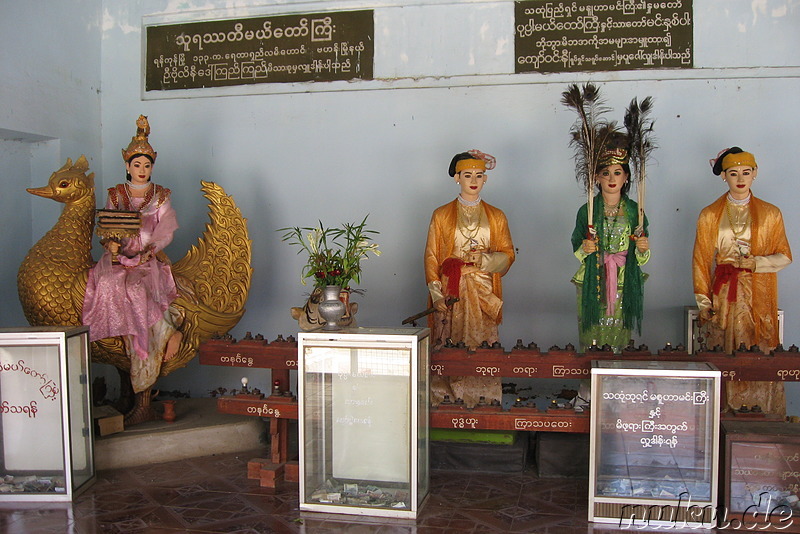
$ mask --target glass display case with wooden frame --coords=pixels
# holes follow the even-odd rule
[[[717,495],[719,425],[720,371],[712,364],[701,362],[637,361],[592,361],[589,499],[589,521],[616,524],[626,528],[653,526],[657,527],[712,528],[714,524]]]
[[[725,515],[720,518],[725,528],[745,530],[769,530],[796,532],[800,529],[800,424],[784,422],[770,422],[761,420],[743,421],[726,420],[722,423],[724,464],[722,470],[721,498]]]
[[[404,518],[415,518],[428,492],[429,478],[428,370],[429,366],[429,330],[425,328],[353,328],[335,332],[305,332],[298,335],[298,368],[300,468],[300,510]]]
[[[88,327],[30,327],[17,329],[0,329],[0,451],[2,455],[0,467],[0,501],[70,501],[94,482],[93,437],[90,408]]]

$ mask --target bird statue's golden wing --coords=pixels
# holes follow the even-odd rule
[[[179,290],[179,297],[172,305],[183,313],[181,330],[183,338],[178,354],[162,365],[161,376],[186,365],[196,353],[201,343],[215,335],[225,334],[238,323],[244,313],[252,276],[251,257],[251,247],[245,219],[232,198],[217,183],[201,181],[204,196],[209,200],[209,221],[203,234],[185,256],[171,267]]]

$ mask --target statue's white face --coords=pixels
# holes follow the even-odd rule
[[[750,189],[754,180],[757,175],[757,169],[749,166],[735,166],[727,168],[723,173],[723,180],[727,183],[731,196],[735,199],[745,199],[750,193]]]
[[[618,164],[613,164],[605,167],[596,175],[596,179],[604,196],[617,196],[621,194],[621,190],[629,178],[623,167]]]
[[[472,201],[477,200],[486,181],[487,176],[483,170],[479,169],[468,168],[461,171],[454,176],[455,181],[460,185],[461,193],[461,197],[465,200]]]
[[[147,183],[150,179],[152,173],[153,163],[145,156],[137,156],[126,163],[126,169],[131,178],[131,182],[135,185],[142,185]]]

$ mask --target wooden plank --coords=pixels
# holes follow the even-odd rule
[[[554,351],[543,353],[538,350],[520,349],[515,348],[509,353],[494,349],[478,349],[473,352],[462,349],[448,348],[431,354],[431,374],[450,376],[486,376],[538,378],[590,378],[592,360],[651,360],[709,362],[718,367],[722,373],[723,380],[746,381],[800,381],[800,354],[796,351],[784,351],[767,354],[756,352],[738,352],[731,354],[716,352],[705,352],[691,355],[684,351],[628,352],[617,354],[602,351],[582,353],[571,351]]]
[[[296,401],[290,401],[272,400],[270,397],[260,400],[250,398],[244,399],[238,399],[235,397],[219,397],[217,400],[217,408],[219,412],[238,415],[245,415],[281,419],[298,419],[298,405]]]
[[[800,354],[796,348],[767,354],[756,352],[737,352],[733,354],[718,352],[706,352],[694,354],[676,350],[642,351],[626,351],[621,354],[599,351],[578,353],[573,350],[563,350],[553,347],[548,352],[516,346],[509,353],[500,348],[489,348],[470,351],[464,348],[444,348],[431,354],[430,373],[447,376],[497,376],[507,378],[589,378],[591,369],[591,361],[612,359],[631,360],[697,361],[713,363],[722,371],[723,380],[753,380],[800,381]],[[278,339],[270,343],[264,340],[245,340],[239,341],[211,340],[200,345],[200,364],[208,365],[297,370],[297,343],[293,340]]]
[[[578,414],[571,410],[561,409],[541,412],[527,408],[513,408],[509,411],[495,410],[484,408],[475,410],[452,408],[432,408],[430,412],[430,427],[441,428],[485,429],[572,432],[589,432],[589,414]],[[298,415],[298,402],[275,402],[267,398],[262,400],[250,399],[238,399],[234,397],[220,397],[217,401],[218,410],[223,413],[268,417],[279,419],[296,419]],[[270,426],[280,433],[279,427]]]
[[[533,409],[513,409],[509,411],[459,410],[433,408],[430,412],[430,427],[438,428],[497,430],[536,431],[589,433],[590,418],[588,414],[579,414],[571,410],[562,409],[550,411],[537,411]]]
[[[200,344],[199,355],[199,361],[201,365],[208,365],[253,368],[288,369],[297,371],[297,343],[291,338],[287,341],[280,339],[270,342],[256,339],[239,341],[217,340],[210,340]]]

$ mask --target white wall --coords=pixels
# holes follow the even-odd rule
[[[141,28],[144,21],[185,20],[334,9],[333,2],[236,3],[235,10],[222,0],[141,0],[137,2],[103,2],[101,152],[93,142],[69,146],[73,157],[93,151],[99,192],[124,178],[120,152],[134,133],[134,120],[141,112],[151,117],[151,142],[159,154],[154,180],[171,188],[182,226],[168,252],[175,261],[195,242],[207,220],[205,201],[199,190],[200,179],[218,181],[234,198],[248,220],[253,247],[253,282],[246,314],[232,334],[261,333],[270,339],[297,331],[288,309],[302,303],[307,288],[298,283],[302,260],[275,232],[279,227],[360,220],[367,212],[384,254],[365,263],[358,317],[361,325],[396,325],[426,305],[422,255],[430,213],[459,191],[445,172],[453,153],[476,147],[498,157],[484,192],[485,200],[505,210],[520,255],[505,279],[505,322],[501,327],[502,344],[509,349],[518,338],[546,347],[577,342],[574,289],[569,280],[578,266],[569,244],[575,213],[584,200],[574,178],[567,132],[575,117],[559,103],[568,83],[592,80],[600,84],[619,121],[631,97],[654,96],[658,150],[649,176],[647,209],[651,224],[653,257],[646,270],[651,276],[646,288],[644,332],[636,341],[654,348],[683,341],[683,307],[692,303],[690,260],[696,214],[726,190],[706,162],[721,149],[736,144],[755,153],[761,169],[754,193],[783,208],[791,243],[798,252],[798,218],[794,155],[800,106],[794,97],[800,88],[798,58],[800,14],[794,1],[695,0],[695,68],[691,70],[542,75],[513,75],[513,43],[500,42],[513,2],[433,2],[406,8],[399,1],[337,2],[339,9],[373,7],[376,11],[376,76],[377,81],[270,85],[141,97]],[[241,371],[199,367],[195,362],[158,383],[164,389],[182,389],[198,396],[218,386],[235,387]],[[795,265],[780,274],[781,307],[786,311],[786,342],[799,344],[800,296]],[[404,55],[414,60],[401,65]]]
[[[69,2],[18,2],[2,0],[0,4],[0,70],[2,77],[0,85],[0,188],[0,300],[3,304],[0,310],[0,326],[12,327],[26,324],[17,296],[16,277],[18,268],[28,249],[50,228],[60,212],[61,206],[28,194],[24,188],[44,186],[51,173],[63,165],[67,157],[74,159],[85,153],[93,167],[99,164],[100,148],[100,92],[101,0],[77,0]]]

